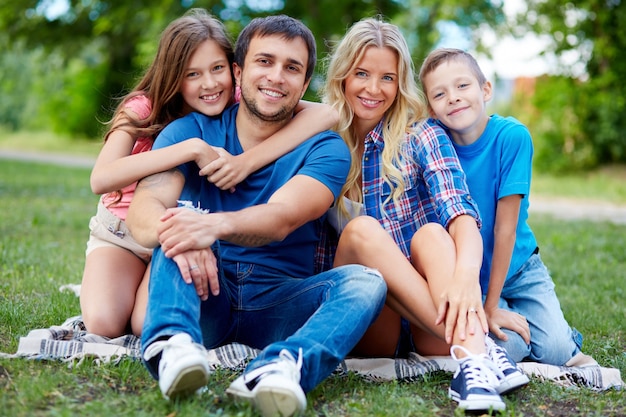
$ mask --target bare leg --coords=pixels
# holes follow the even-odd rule
[[[148,264],[142,280],[137,290],[134,306],[131,317],[131,329],[134,335],[140,337],[145,317],[148,297],[148,289],[150,273],[150,264]]]
[[[388,287],[387,304],[396,314],[385,311],[368,331],[359,345],[360,351],[384,351],[393,356],[400,332],[400,315],[428,333],[443,340],[443,325],[435,326],[437,311],[432,299],[430,290],[425,280],[403,254],[389,234],[382,227],[376,219],[366,216],[360,216],[350,221],[341,235],[335,258],[335,266],[357,263],[377,269],[384,277]],[[383,338],[375,336],[381,334],[383,328],[387,335]],[[392,331],[396,335],[395,339],[389,340]],[[388,348],[393,343],[393,349]]]
[[[86,258],[85,267],[82,281],[80,299],[81,311],[86,328],[89,332],[108,337],[118,337],[126,333],[134,306],[137,290],[144,275],[146,267],[145,263],[129,251],[122,248],[110,247],[102,247],[94,250]]]
[[[414,236],[411,243],[411,255],[412,261],[416,268],[427,277],[431,296],[437,308],[442,301],[442,296],[446,288],[455,285],[453,279],[456,266],[456,249],[455,244],[448,232],[440,225],[436,223],[430,223],[421,227]],[[477,319],[470,317],[467,326],[466,337],[463,341],[456,330],[453,336],[452,344],[457,344],[467,348],[472,354],[486,353],[485,336]],[[449,350],[440,354],[449,354]],[[415,340],[416,345],[419,345],[419,340]]]
[[[411,332],[413,340],[417,353],[424,356],[448,356],[450,353],[450,345],[447,344],[443,338],[434,336],[428,332],[418,327],[411,324]]]

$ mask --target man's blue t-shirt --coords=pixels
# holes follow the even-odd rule
[[[253,173],[236,187],[236,192],[222,191],[199,175],[199,169],[193,161],[177,167],[186,178],[179,200],[192,202],[194,206],[214,212],[225,212],[236,211],[252,206],[266,203],[275,191],[296,175],[306,175],[315,179],[327,186],[337,199],[344,183],[350,166],[350,153],[345,143],[336,132],[326,131],[312,137],[276,161]],[[313,275],[315,250],[319,240],[323,218],[308,223],[295,230],[285,240],[258,247],[244,247],[220,240],[221,257],[224,261],[243,262],[269,267],[293,277],[304,277]],[[223,112],[220,116],[210,117],[197,113],[192,113],[169,124],[159,135],[155,141],[153,149],[159,149],[195,137],[201,138],[212,146],[221,147],[233,155],[244,153],[236,131],[235,121],[239,105],[234,105]],[[311,199],[317,198],[312,194]],[[300,203],[307,204],[307,200]]]

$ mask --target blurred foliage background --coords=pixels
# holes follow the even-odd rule
[[[522,37],[530,33],[548,40],[543,55],[553,57],[547,74],[529,79],[513,80],[510,100],[498,101],[492,111],[517,117],[530,128],[536,147],[535,165],[538,170],[569,171],[588,169],[607,164],[626,162],[626,116],[626,33],[621,26],[626,22],[626,4],[621,0],[589,0],[573,2],[558,0],[518,0],[522,5],[514,16],[503,13],[506,0],[474,1],[464,0],[27,0],[0,0],[0,127],[12,131],[51,131],[100,141],[104,122],[109,119],[117,100],[130,89],[153,58],[160,34],[167,24],[193,6],[205,8],[224,22],[234,39],[244,25],[256,16],[284,13],[300,19],[311,28],[318,41],[319,65],[306,99],[317,100],[316,91],[324,77],[323,61],[332,43],[340,38],[352,23],[364,17],[380,14],[400,27],[410,44],[417,70],[427,53],[450,37],[452,28],[456,37],[461,36],[476,56],[491,57],[486,35]]]

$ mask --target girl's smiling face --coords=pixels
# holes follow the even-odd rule
[[[184,73],[180,91],[185,103],[185,112],[199,112],[209,116],[219,115],[233,100],[233,85],[230,64],[226,55],[218,43],[213,40],[206,40],[198,46],[190,58]]]

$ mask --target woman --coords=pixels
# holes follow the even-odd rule
[[[482,256],[482,243],[479,231],[480,221],[477,208],[469,194],[464,175],[449,138],[432,120],[426,120],[426,104],[415,83],[412,60],[405,40],[396,26],[370,17],[354,24],[339,43],[330,58],[324,92],[325,101],[339,111],[340,121],[337,129],[352,150],[352,166],[343,191],[343,197],[331,211],[330,220],[340,234],[334,264],[360,263],[378,269],[388,284],[387,306],[353,352],[360,355],[394,356],[400,335],[402,316],[411,323],[414,343],[418,353],[432,355],[451,354],[461,364],[454,376],[449,393],[461,408],[473,410],[505,409],[498,392],[518,387],[507,386],[508,372],[502,373],[495,365],[493,358],[501,362],[506,352],[489,350],[492,357],[487,355],[486,335],[488,327],[482,304],[479,276]],[[514,365],[507,361],[506,371],[521,373]]]

